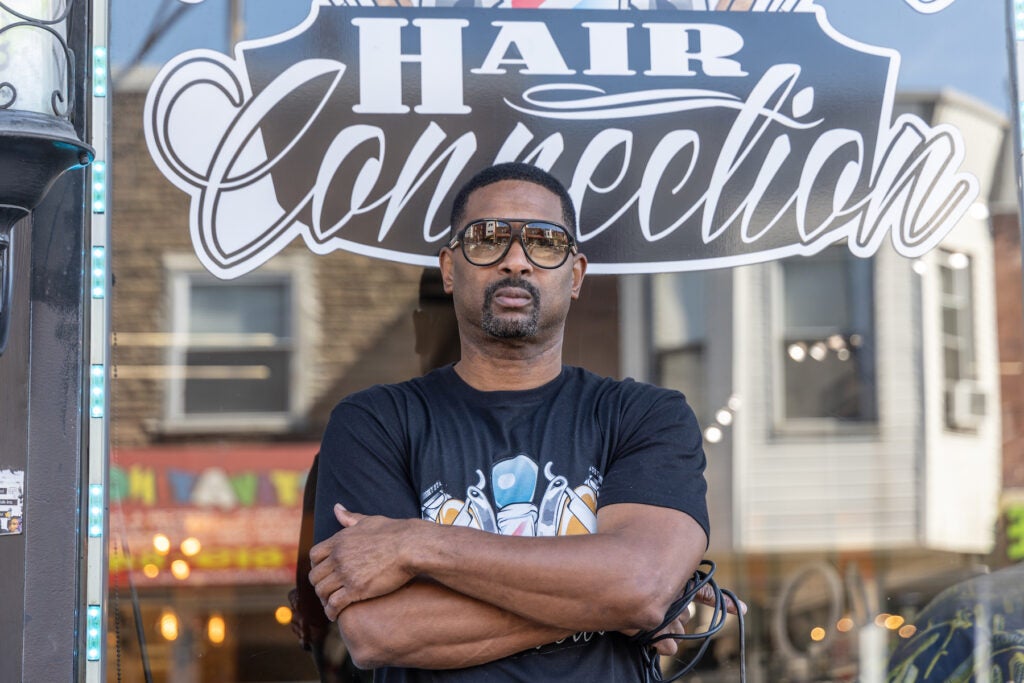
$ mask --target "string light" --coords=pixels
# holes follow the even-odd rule
[[[916,626],[909,624],[905,624],[899,629],[898,633],[901,638],[909,638],[913,636],[916,632]]]
[[[162,637],[168,641],[174,641],[178,638],[179,632],[179,627],[177,615],[171,610],[168,609],[163,612],[159,621],[159,631]]]
[[[180,547],[181,551],[185,556],[190,557],[194,556],[200,552],[202,547],[200,541],[194,537],[189,537],[182,541]]]
[[[711,425],[705,429],[704,436],[706,441],[713,444],[721,441],[723,437],[723,433],[720,427],[716,425]]]
[[[168,554],[170,547],[170,539],[165,534],[159,533],[153,536],[152,544],[157,553],[164,555]]]
[[[902,616],[896,615],[891,615],[884,620],[884,625],[887,629],[892,630],[896,630],[904,625],[905,620]]]
[[[292,617],[292,610],[288,607],[283,605],[276,608],[274,615],[276,620],[279,624],[286,625],[291,623]]]
[[[171,572],[175,579],[184,580],[190,576],[191,570],[190,566],[185,560],[177,559],[172,562],[170,568]]]
[[[216,645],[222,644],[226,637],[226,626],[224,618],[221,615],[211,615],[207,623],[207,636],[210,642]]]

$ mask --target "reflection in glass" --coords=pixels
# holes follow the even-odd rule
[[[944,401],[946,426],[952,430],[974,431],[985,417],[987,397],[977,381],[974,321],[974,288],[972,284],[974,273],[969,255],[959,252],[951,252],[942,250],[938,262],[941,285],[941,311],[943,360],[945,383]]]
[[[293,340],[295,336],[291,312],[292,292],[290,275],[282,274],[232,281],[220,281],[203,274],[184,271],[174,274],[172,334],[177,343],[170,347],[171,367],[183,367],[177,380],[169,385],[170,394],[168,398],[171,416],[185,419],[222,413],[248,415],[271,414],[287,416],[291,403]]]
[[[823,418],[851,421],[869,421],[877,418],[873,351],[868,340],[873,339],[874,293],[872,261],[854,258],[845,247],[830,249],[814,257],[789,259],[781,263],[783,366],[783,379],[785,402],[784,419]],[[808,364],[804,361],[809,358],[816,362]]]
[[[707,310],[706,275],[702,273],[673,273],[656,275],[652,278],[654,308],[653,327],[656,383],[682,391],[701,422],[708,420],[713,407],[706,403],[706,375],[705,354]]]

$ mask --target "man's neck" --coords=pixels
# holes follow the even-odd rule
[[[541,386],[557,378],[562,369],[561,341],[543,348],[527,344],[520,345],[494,340],[494,342],[481,347],[463,342],[461,359],[455,364],[455,370],[462,380],[475,389],[482,391],[525,390]]]

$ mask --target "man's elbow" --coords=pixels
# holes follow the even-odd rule
[[[631,589],[623,591],[622,598],[619,608],[623,617],[627,622],[627,628],[648,631],[656,629],[663,621],[671,605],[679,595],[674,586],[666,587],[665,583],[659,580],[652,580],[647,577],[639,577]]]
[[[389,651],[388,642],[375,620],[367,617],[366,611],[360,604],[353,604],[341,612],[337,622],[341,635],[353,663],[358,669],[370,670],[391,664],[390,659],[393,653]]]

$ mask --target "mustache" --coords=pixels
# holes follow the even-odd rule
[[[540,293],[536,286],[527,280],[520,278],[508,277],[501,280],[494,282],[485,289],[484,305],[489,306],[498,290],[508,287],[521,289],[527,291],[534,301],[535,305],[539,303],[540,297]]]

